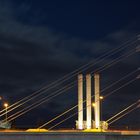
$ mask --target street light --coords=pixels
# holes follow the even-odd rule
[[[8,103],[4,103],[4,105],[6,112],[6,119],[5,119],[7,123],[7,111]]]
[[[99,100],[103,100],[103,96],[98,97],[101,99]]]
[[[92,107],[95,107],[95,103],[92,103]]]

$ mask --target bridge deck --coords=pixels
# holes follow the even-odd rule
[[[59,130],[44,132],[27,132],[23,130],[1,130],[0,133],[0,140],[30,140],[28,139],[33,140],[86,140],[121,140],[140,140],[140,131],[119,131],[97,132],[83,132],[75,130]]]

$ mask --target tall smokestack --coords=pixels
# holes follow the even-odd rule
[[[80,74],[78,76],[78,129],[83,129],[83,76],[84,75]]]
[[[91,76],[92,75],[88,74],[86,76],[86,108],[87,114],[86,115],[87,129],[91,129],[91,120],[92,122],[91,118],[92,120],[91,113]]]
[[[100,129],[100,78],[98,73],[95,73],[94,76],[94,86],[95,90],[94,88],[95,92],[94,90],[95,94],[95,127],[98,129]]]

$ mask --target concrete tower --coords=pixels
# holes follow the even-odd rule
[[[94,81],[95,95],[95,127],[98,129],[100,129],[100,78],[98,73],[95,73],[94,76]]]
[[[88,74],[86,76],[86,112],[87,110],[86,117],[86,121],[87,125],[86,123],[87,129],[91,129],[91,124],[92,120],[90,119],[92,119],[91,114],[92,116],[91,111],[92,113],[91,108],[91,76],[92,75]]]
[[[78,127],[77,125],[78,129],[83,129],[83,76],[84,75],[80,74],[78,76]]]

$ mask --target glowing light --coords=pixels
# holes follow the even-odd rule
[[[92,103],[92,106],[95,107],[95,103]]]
[[[4,103],[4,107],[7,108],[8,107],[8,103]]]
[[[29,129],[25,131],[29,132],[48,132],[48,130],[46,129]]]
[[[102,100],[103,100],[103,96],[98,97]]]

